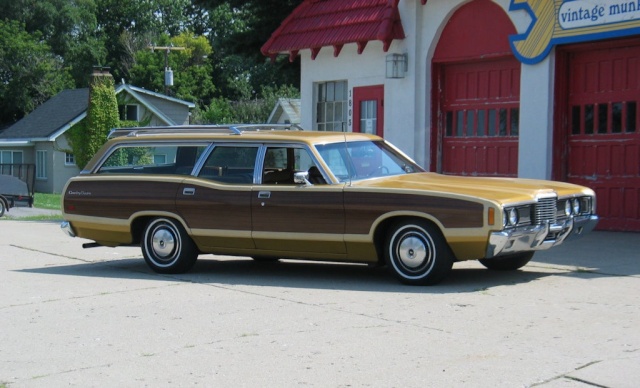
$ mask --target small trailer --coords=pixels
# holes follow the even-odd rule
[[[35,164],[0,164],[0,218],[11,208],[15,206],[25,206],[32,207],[34,196]]]

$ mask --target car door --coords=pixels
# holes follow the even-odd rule
[[[279,252],[295,252],[304,253],[306,257],[316,257],[320,258],[324,255],[344,255],[346,251],[344,240],[345,223],[343,185],[326,184],[326,179],[318,169],[318,164],[306,147],[292,145],[265,145],[261,152],[261,173],[259,181],[253,188],[251,195],[252,223],[252,236],[257,249]],[[316,183],[309,185],[293,183],[295,172],[309,172]]]
[[[217,144],[211,151],[202,165],[197,167],[197,177],[186,178],[177,192],[177,207],[191,231],[193,239],[201,249],[214,252],[242,253],[244,249],[253,249],[254,245],[251,236],[251,198],[256,159],[260,145],[240,144]]]

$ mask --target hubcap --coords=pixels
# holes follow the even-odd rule
[[[428,249],[423,239],[413,236],[408,236],[402,240],[399,246],[398,252],[398,256],[404,266],[408,268],[414,269],[419,267],[429,260],[428,253]]]
[[[169,256],[173,253],[176,242],[174,236],[171,232],[164,228],[160,228],[155,231],[152,238],[152,243],[153,251],[160,257],[165,258]]]

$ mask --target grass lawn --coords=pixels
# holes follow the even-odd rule
[[[37,208],[57,210],[61,210],[61,194],[51,194],[35,193],[34,198],[34,207]]]

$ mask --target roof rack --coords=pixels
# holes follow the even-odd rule
[[[295,131],[304,129],[298,124],[235,124],[231,125],[189,125],[167,126],[137,127],[112,129],[108,135],[108,139],[125,136],[132,137],[137,137],[143,135],[186,133],[224,134],[235,135],[240,135],[245,132],[271,131],[278,130],[290,130]]]

